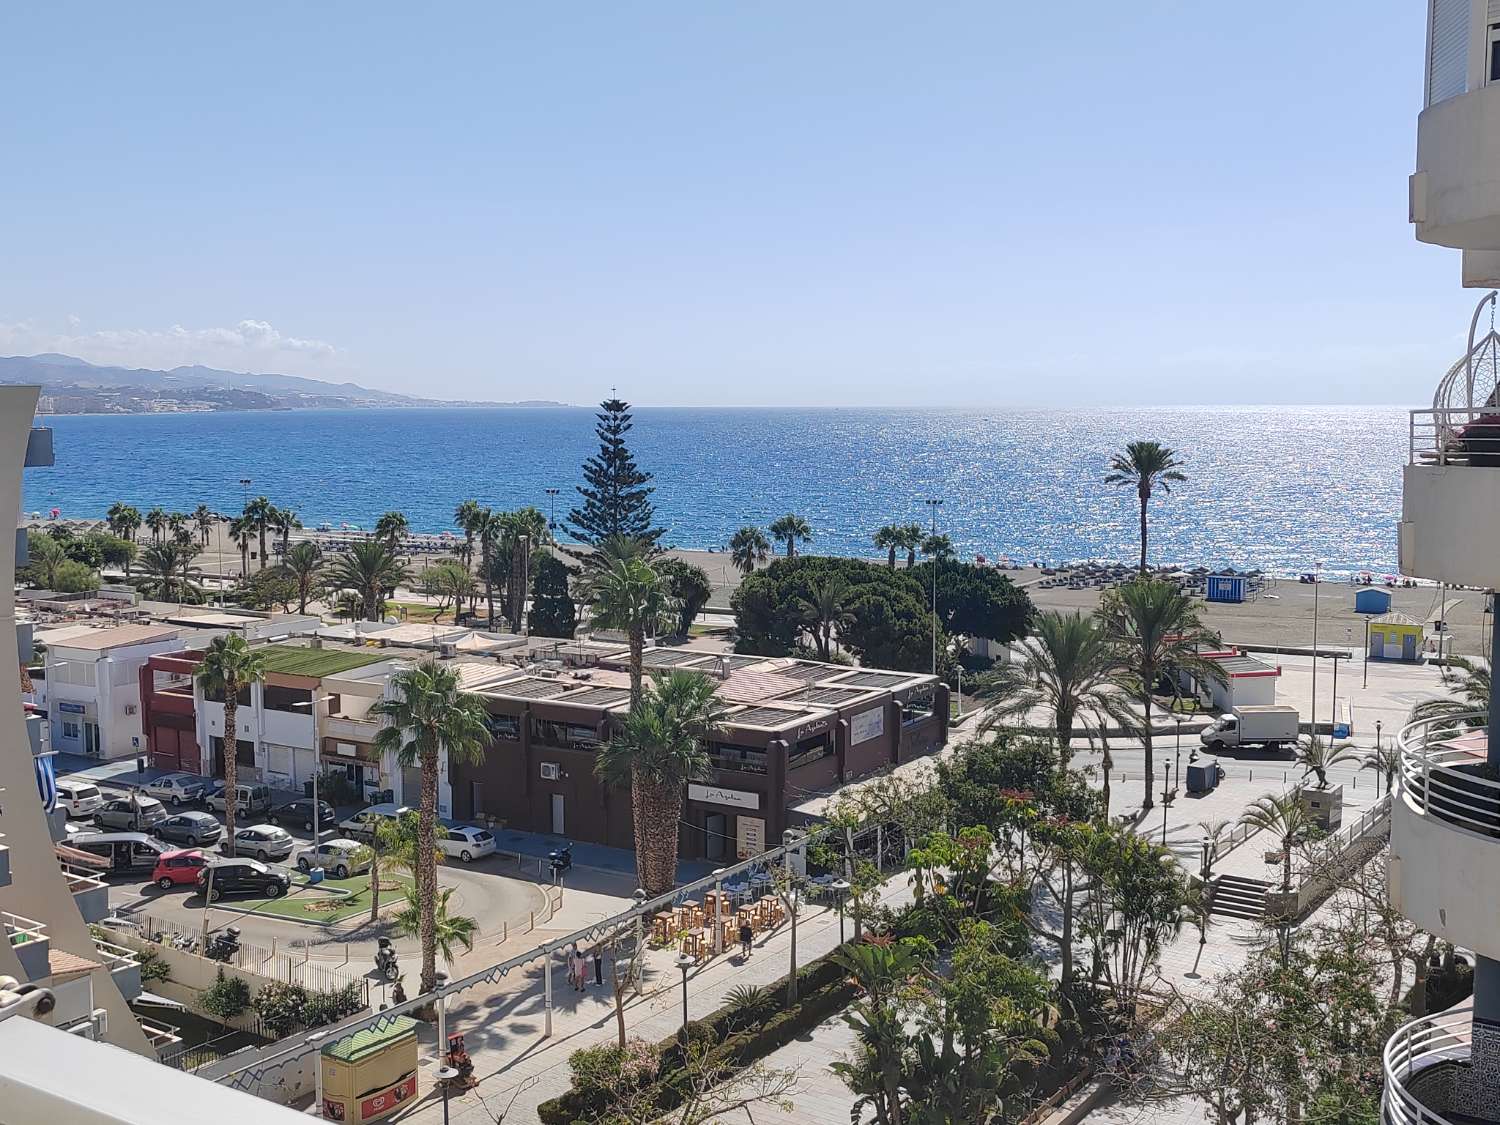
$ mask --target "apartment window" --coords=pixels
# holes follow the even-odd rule
[[[64,738],[74,740],[80,738],[80,728],[78,722],[74,721],[64,721],[62,724],[62,733]]]
[[[264,710],[282,712],[310,717],[312,713],[312,695],[307,689],[292,689],[270,685],[265,685],[262,690]]]
[[[1500,25],[1495,25],[1488,28],[1487,59],[1487,82],[1492,83],[1500,80]]]

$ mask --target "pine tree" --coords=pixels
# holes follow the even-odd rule
[[[665,529],[653,526],[654,508],[649,498],[654,489],[648,485],[652,475],[639,469],[624,437],[632,427],[629,404],[615,397],[602,403],[595,430],[600,442],[599,453],[587,461],[583,468],[585,484],[577,487],[584,503],[569,513],[568,520],[572,533],[580,542],[596,547],[612,538],[634,539],[653,547]]]
[[[535,636],[570,638],[574,635],[577,619],[576,607],[569,590],[569,570],[565,563],[550,553],[542,552],[536,558],[532,584],[532,598],[529,619],[531,634]]]

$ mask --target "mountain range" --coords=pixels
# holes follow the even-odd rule
[[[304,377],[271,373],[240,373],[194,365],[165,370],[99,365],[57,352],[26,356],[0,357],[0,384],[41,384],[49,413],[135,413],[212,410],[359,407],[425,407],[451,405],[518,406],[559,406],[556,402],[536,401],[473,404],[423,398],[367,388],[352,382],[335,383]]]

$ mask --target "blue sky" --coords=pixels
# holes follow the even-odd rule
[[[63,4],[13,6],[0,20],[0,246],[0,355],[62,350],[96,361],[283,371],[435,396],[596,402],[612,385],[642,404],[905,405],[1361,402],[1420,404],[1461,345],[1474,295],[1460,290],[1458,253],[1417,244],[1405,219],[1423,53],[1423,5],[1404,2],[1264,6],[855,2],[708,4],[625,5]]]

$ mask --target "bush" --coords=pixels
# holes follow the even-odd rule
[[[250,1006],[251,1000],[248,984],[240,977],[228,977],[222,967],[218,970],[214,984],[200,994],[200,1004],[205,1011],[223,1023],[240,1015]]]
[[[165,982],[171,979],[169,966],[156,950],[148,949],[138,955],[141,979],[143,983]]]
[[[312,991],[307,993],[301,1012],[301,1023],[309,1029],[339,1022],[360,1011],[365,1005],[359,986],[352,982],[341,988],[330,991]]]
[[[281,1038],[289,1034],[302,1020],[303,1010],[307,1000],[307,993],[299,986],[274,981],[262,989],[254,998],[253,1005],[266,1031],[274,1038]]]

